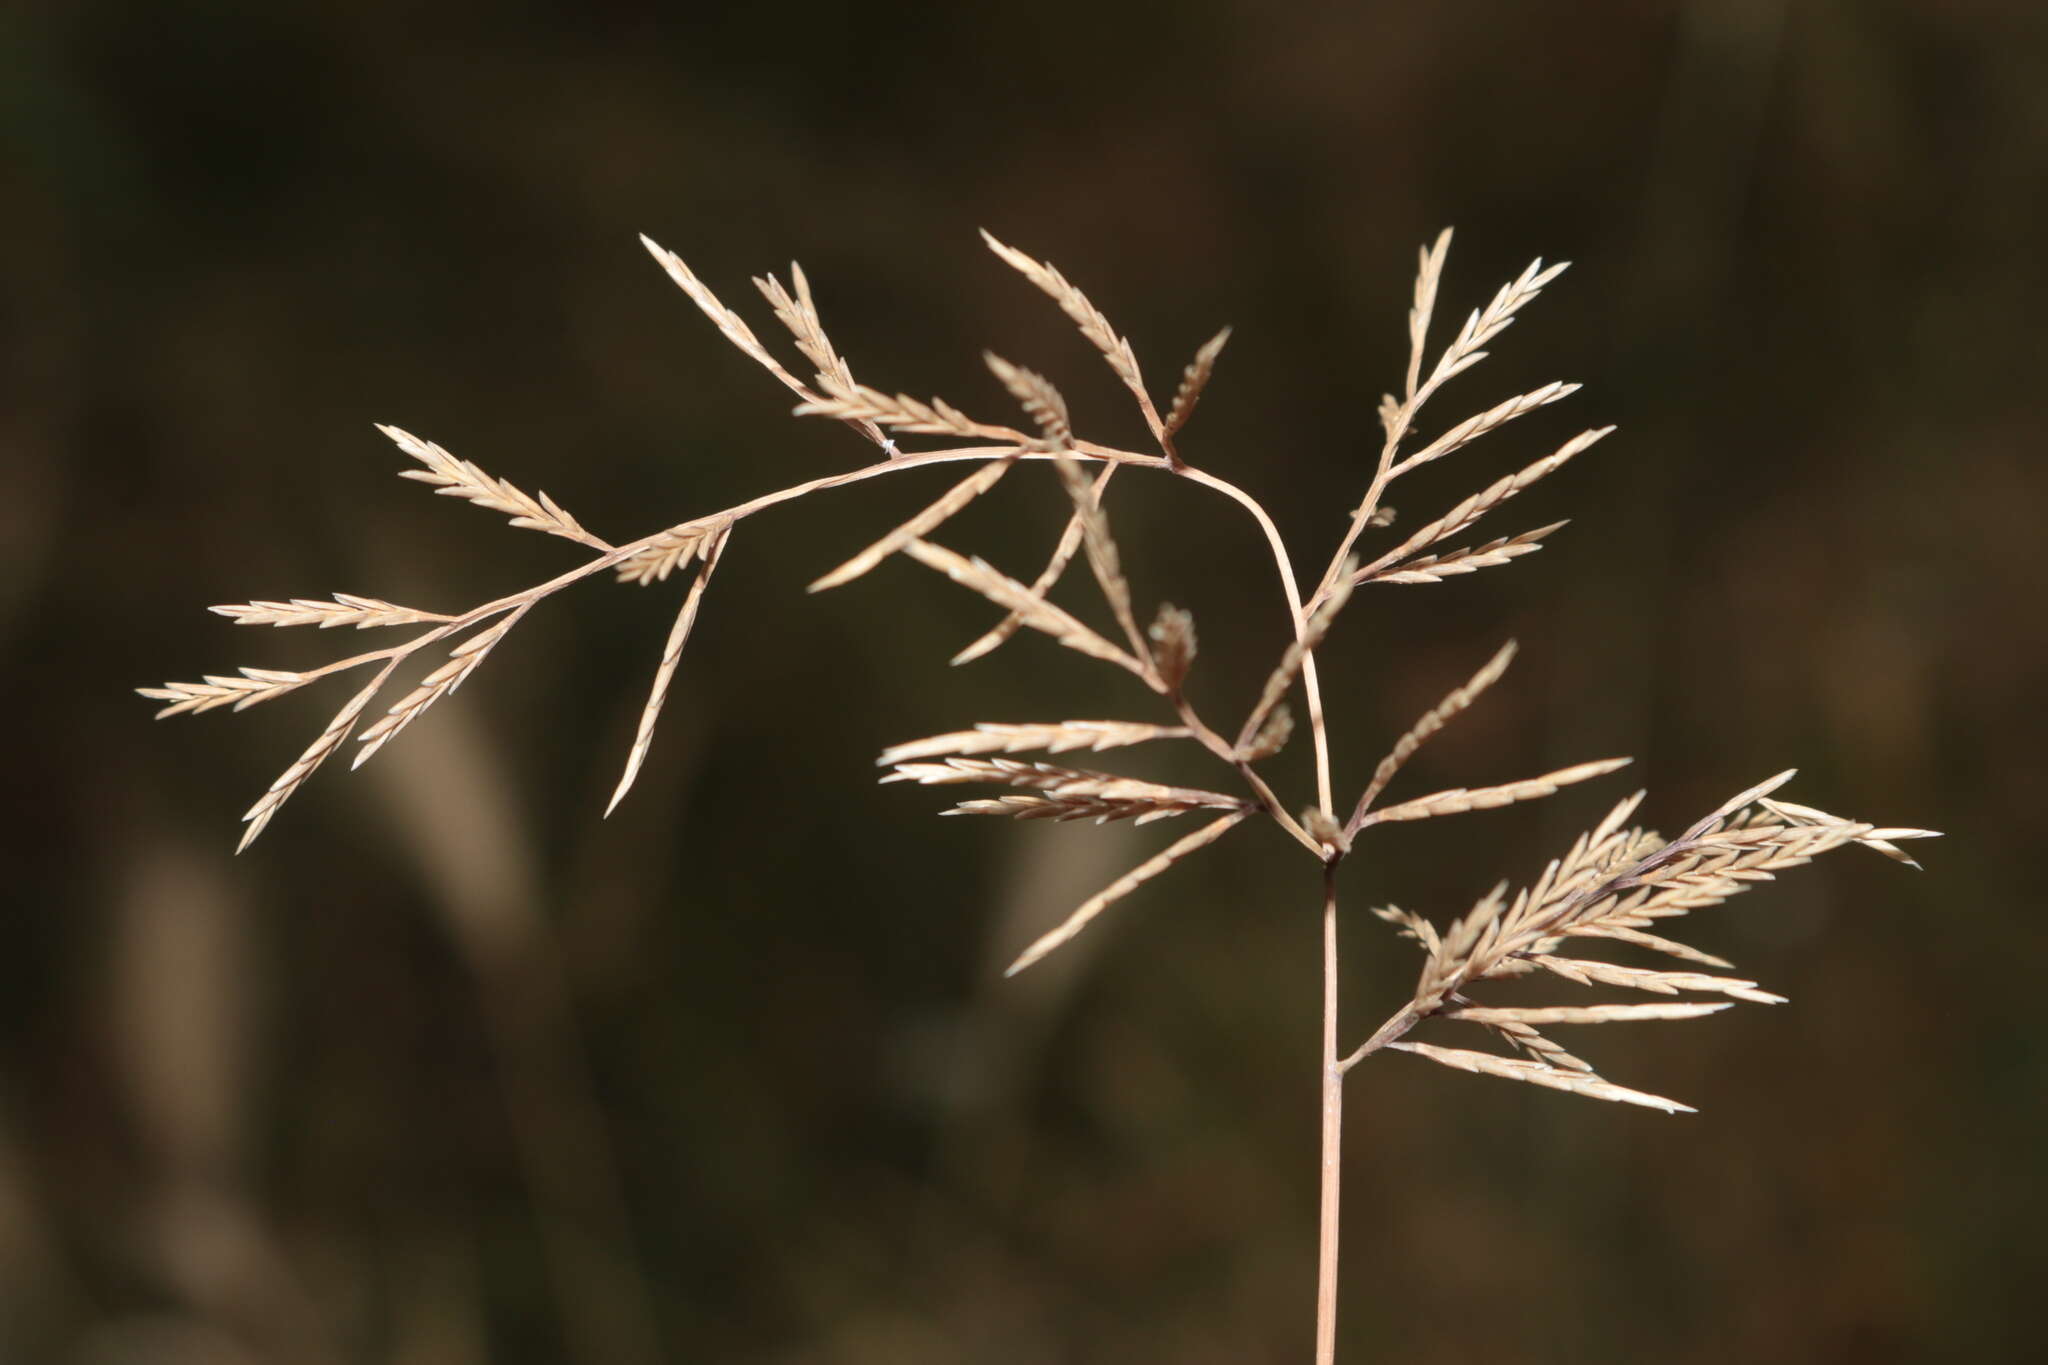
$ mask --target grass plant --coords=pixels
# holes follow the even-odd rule
[[[418,629],[401,642],[298,672],[259,668],[139,690],[170,715],[249,707],[345,672],[370,675],[244,816],[246,848],[325,761],[352,742],[357,767],[467,680],[531,610],[570,585],[603,573],[642,587],[689,576],[609,808],[625,798],[649,755],[659,716],[704,596],[731,540],[761,512],[826,489],[946,463],[971,468],[940,496],[811,584],[813,592],[843,586],[900,554],[987,600],[1000,618],[952,660],[981,659],[1028,631],[1112,668],[1145,706],[1136,718],[1001,721],[900,742],[882,751],[883,781],[983,789],[943,813],[1028,820],[1200,820],[1018,951],[1010,975],[1054,952],[1129,895],[1255,819],[1277,824],[1314,868],[1322,930],[1321,1195],[1315,1361],[1335,1359],[1343,1102],[1351,1070],[1381,1051],[1590,1098],[1680,1113],[1686,1104],[1612,1082],[1551,1037],[1557,1027],[1690,1018],[1783,998],[1730,973],[1732,964],[1668,936],[1675,922],[1848,843],[1911,864],[1898,844],[1933,832],[1853,821],[1777,797],[1791,771],[1739,793],[1670,839],[1631,823],[1642,792],[1623,799],[1524,888],[1501,884],[1447,923],[1389,904],[1372,912],[1422,953],[1416,988],[1377,1027],[1347,1048],[1338,1016],[1339,870],[1371,829],[1533,800],[1616,771],[1627,759],[1596,759],[1535,776],[1384,801],[1412,756],[1502,679],[1516,651],[1510,642],[1394,740],[1355,792],[1339,789],[1316,651],[1368,587],[1427,584],[1512,563],[1538,550],[1563,522],[1481,539],[1477,524],[1610,434],[1594,427],[1397,536],[1384,497],[1399,480],[1578,390],[1550,382],[1421,436],[1420,419],[1566,268],[1535,261],[1432,351],[1429,340],[1451,236],[1448,229],[1419,254],[1402,383],[1379,404],[1380,451],[1344,533],[1313,580],[1304,578],[1269,513],[1248,492],[1184,459],[1178,443],[1230,340],[1227,327],[1194,352],[1167,403],[1157,402],[1130,343],[1087,296],[1052,266],[988,236],[989,249],[1065,312],[1133,398],[1156,449],[1122,450],[1078,437],[1062,394],[1040,374],[988,353],[986,365],[1022,418],[986,421],[943,399],[897,395],[861,383],[829,339],[802,269],[754,281],[810,373],[793,371],[673,253],[642,238],[653,257],[723,336],[795,395],[797,415],[837,421],[871,448],[868,462],[614,544],[594,534],[545,492],[532,495],[397,427],[381,428],[415,464],[403,476],[588,549],[588,559],[557,577],[449,616],[342,592],[323,600],[255,601],[212,608],[239,625]],[[1183,686],[1199,655],[1194,617],[1169,603],[1144,614],[1125,575],[1105,496],[1120,471],[1191,482],[1234,503],[1262,534],[1289,640],[1253,703],[1232,725],[1200,715]],[[1044,565],[1027,582],[935,539],[953,516],[1025,465],[1049,466],[1071,510]],[[1213,759],[1216,789],[1171,786],[1070,764],[1066,757],[1155,744],[1193,745]],[[1303,728],[1313,752],[1315,792],[1285,799],[1260,771]],[[1484,987],[1511,977],[1554,977],[1567,1004],[1489,1006]],[[1049,597],[1077,559],[1085,562],[1108,624],[1098,628]],[[1464,1024],[1495,1049],[1438,1046],[1409,1036],[1434,1019]],[[1666,965],[1633,965],[1588,955],[1605,947]],[[409,690],[397,692],[400,670],[435,661]],[[1609,988],[1627,999],[1584,1001],[1583,988]]]

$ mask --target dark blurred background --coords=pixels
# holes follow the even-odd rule
[[[1510,678],[1413,765],[1408,794],[1632,752],[1631,772],[1540,804],[1382,835],[1346,869],[1346,1035],[1356,1041],[1410,989],[1415,956],[1363,910],[1386,899],[1448,917],[1504,875],[1524,880],[1637,782],[1667,830],[1788,764],[1795,798],[1863,818],[1948,829],[1920,876],[1852,850],[1698,920],[1688,932],[1794,1002],[1580,1040],[1609,1077],[1699,1105],[1680,1120],[1382,1058],[1350,1085],[1342,1339],[1347,1361],[1899,1361],[2032,1358],[2047,1046],[2032,997],[2041,930],[2041,319],[2048,306],[2048,10],[2027,0],[1335,5],[1089,3],[994,6],[42,2],[0,15],[4,204],[0,617],[7,705],[6,952],[0,955],[0,1359],[36,1362],[797,1362],[1300,1361],[1309,1353],[1315,1247],[1317,979],[1313,871],[1271,830],[1240,836],[1128,901],[1071,949],[1013,982],[998,973],[1023,942],[1174,832],[934,820],[945,793],[871,784],[881,745],[978,721],[1154,715],[1141,692],[1032,637],[958,671],[943,661],[994,619],[985,603],[904,562],[821,598],[801,586],[950,482],[942,469],[823,496],[741,527],[712,590],[638,790],[600,821],[681,588],[581,587],[534,612],[465,688],[354,776],[331,763],[240,860],[236,819],[348,695],[341,681],[252,710],[153,724],[133,685],[336,658],[370,635],[235,630],[206,604],[351,591],[452,610],[570,568],[578,551],[389,477],[404,460],[370,426],[398,422],[623,538],[868,458],[722,342],[634,241],[649,232],[781,344],[747,277],[800,258],[861,378],[1002,415],[981,347],[1047,371],[1098,440],[1140,441],[1120,388],[1055,309],[980,246],[980,225],[1061,266],[1127,331],[1160,390],[1218,324],[1237,330],[1183,449],[1259,495],[1318,566],[1370,471],[1377,395],[1398,383],[1415,246],[1456,223],[1439,335],[1535,255],[1578,262],[1434,408],[1426,430],[1554,377],[1589,389],[1399,487],[1410,525],[1593,423],[1621,432],[1487,523],[1493,535],[1573,516],[1543,555],[1437,587],[1381,587],[1354,604],[1326,659],[1340,782],[1353,789],[1395,733],[1512,634],[1524,645]],[[1151,476],[1125,476],[1111,504],[1140,597],[1192,606],[1203,628],[1198,695],[1219,714],[1244,707],[1282,640],[1261,546],[1223,501]],[[947,535],[1028,577],[1062,523],[1055,481],[1031,471]],[[1273,765],[1295,805],[1309,790],[1299,751]]]

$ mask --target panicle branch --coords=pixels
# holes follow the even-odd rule
[[[1508,400],[1453,426],[1435,441],[1403,461],[1398,453],[1425,402],[1449,379],[1478,363],[1487,354],[1482,348],[1510,324],[1515,314],[1566,268],[1564,263],[1544,269],[1540,260],[1531,264],[1517,279],[1501,289],[1484,309],[1472,312],[1454,340],[1445,348],[1426,380],[1422,378],[1424,349],[1451,234],[1447,228],[1421,255],[1409,321],[1410,354],[1404,397],[1384,396],[1379,413],[1384,439],[1376,471],[1313,597],[1316,601],[1333,590],[1360,534],[1369,527],[1384,524],[1380,502],[1388,486],[1399,476],[1456,450],[1520,416],[1575,393],[1578,385],[1554,382]],[[1386,565],[1377,562],[1363,571],[1367,577]]]
[[[1347,1067],[1385,1046],[1400,1048],[1452,1066],[1626,1102],[1645,1102],[1556,1057],[1543,1057],[1538,1025],[1700,1018],[1737,1002],[1781,1003],[1784,998],[1743,978],[1696,971],[1647,968],[1560,955],[1559,949],[1573,939],[1602,939],[1722,969],[1726,961],[1653,933],[1645,927],[1723,902],[1782,871],[1850,842],[1872,845],[1903,836],[1926,837],[1933,832],[1881,830],[1806,807],[1793,807],[1804,819],[1787,823],[1770,794],[1793,775],[1788,771],[1729,800],[1672,841],[1626,825],[1642,794],[1624,800],[1527,888],[1510,898],[1502,884],[1441,933],[1420,916],[1390,907],[1377,912],[1424,948],[1425,963],[1411,1000],[1343,1063]],[[1542,971],[1581,985],[1605,984],[1657,995],[1712,994],[1725,1001],[1499,1008],[1472,1004],[1465,993],[1478,982]],[[1400,1042],[1412,1028],[1436,1016],[1488,1026],[1528,1051],[1535,1044],[1537,1061],[1520,1061]],[[1564,1084],[1568,1072],[1593,1084]]]

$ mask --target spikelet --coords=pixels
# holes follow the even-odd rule
[[[1560,262],[1546,269],[1539,258],[1530,264],[1517,279],[1503,286],[1485,307],[1470,314],[1454,341],[1446,347],[1430,377],[1418,392],[1418,398],[1425,397],[1453,377],[1483,360],[1487,354],[1483,347],[1491,343],[1513,320],[1516,313],[1535,298],[1569,266],[1570,262]]]
[[[1227,815],[1185,837],[1124,875],[1072,912],[1062,924],[1035,941],[1006,969],[1005,976],[1014,976],[1073,938],[1107,907],[1195,852],[1219,839],[1247,817],[1249,811],[1241,810]]]
[[[189,713],[194,714],[229,704],[236,712],[293,690],[311,680],[309,676],[298,672],[241,667],[238,675],[205,675],[201,683],[167,682],[163,687],[134,689],[141,696],[170,703],[154,713],[156,719]]]
[[[1510,1024],[1543,1025],[1566,1024],[1588,1024],[1650,1020],[1681,1020],[1701,1017],[1734,1007],[1732,1001],[1545,1007],[1509,1008],[1466,1007],[1448,1012],[1446,1018],[1490,1025]]]
[[[1526,959],[1541,968],[1581,985],[1597,983],[1624,987],[1657,994],[1676,994],[1682,991],[1720,993],[1737,1000],[1768,1004],[1785,1003],[1785,997],[1759,989],[1756,982],[1702,973],[1661,971],[1629,967],[1583,959],[1565,959],[1543,954],[1530,954]]]
[[[1360,829],[1379,823],[1415,820],[1495,808],[1525,800],[1547,797],[1563,787],[1611,773],[1631,762],[1627,757],[1578,764],[1538,777],[1497,786],[1474,789],[1453,788],[1366,813],[1359,823]]]
[[[1028,590],[1036,597],[1044,597],[1059,580],[1080,546],[1083,533],[1083,516],[1078,509],[1072,513],[1052,556]],[[954,655],[949,662],[956,666],[983,657],[1010,639],[1023,624],[1021,616],[1013,611],[996,625]],[[1091,490],[1091,497],[1098,502],[1119,466],[1109,462],[1099,471]]]
[[[1213,372],[1215,364],[1230,337],[1232,328],[1226,326],[1200,347],[1186,368],[1163,425],[1164,435],[1170,438],[1179,432],[1190,418]]]
[[[1608,922],[1574,924],[1564,931],[1564,936],[1602,938],[1631,945],[1679,959],[1721,969],[1732,968],[1733,962],[1679,941],[1652,934],[1624,924]]]
[[[1242,750],[1262,726],[1268,714],[1287,692],[1302,669],[1304,661],[1321,643],[1348,600],[1355,582],[1355,563],[1347,562],[1332,583],[1331,588],[1310,613],[1297,637],[1288,644],[1279,663],[1267,680],[1258,701],[1240,731],[1236,747]]]
[[[1055,451],[1073,449],[1073,431],[1066,401],[1056,388],[1040,374],[1012,364],[991,351],[984,351],[984,363],[1040,429],[1041,439],[1033,444],[1034,448]]]
[[[1516,653],[1517,645],[1511,639],[1468,681],[1448,694],[1435,706],[1414,722],[1377,766],[1371,780],[1359,799],[1347,826],[1355,832],[1373,802],[1410,758],[1451,720],[1467,709],[1504,674]]]
[[[1398,569],[1381,571],[1364,578],[1366,582],[1409,584],[1437,583],[1447,578],[1505,564],[1517,558],[1540,550],[1546,537],[1570,523],[1567,519],[1510,537],[1499,538],[1482,545],[1456,549],[1440,555],[1424,555],[1408,562]]]
[[[1039,751],[1056,754],[1077,750],[1101,751],[1161,739],[1190,738],[1191,732],[1185,727],[1102,720],[1071,720],[1031,724],[979,723],[971,730],[937,735],[892,746],[877,758],[878,765],[890,765],[914,760],[955,755]]]
[[[236,848],[238,854],[246,849],[260,834],[280,807],[348,737],[364,709],[376,695],[391,670],[387,667],[345,704],[316,738],[242,817],[247,826]]]
[[[1419,527],[1403,543],[1356,571],[1355,578],[1368,580],[1448,537],[1470,528],[1488,513],[1552,473],[1614,430],[1609,426],[1580,433],[1551,454],[1502,479],[1457,504],[1449,512]]]
[[[1615,1085],[1590,1074],[1482,1052],[1438,1047],[1414,1042],[1392,1042],[1388,1046],[1458,1070],[1526,1082],[1590,1098],[1637,1105],[1675,1114],[1696,1112],[1691,1106],[1669,1099]]]
[[[669,686],[696,618],[702,597],[729,537],[730,527],[724,527],[708,537],[702,552],[703,562],[674,621],[647,700],[637,722],[636,733],[623,773],[606,807],[605,815],[609,816],[631,788],[650,748],[654,728],[665,700]]]
[[[1580,1072],[1589,1075],[1597,1075],[1593,1066],[1570,1052],[1527,1022],[1495,1018],[1482,1021],[1491,1033],[1535,1061],[1544,1065]],[[1455,1017],[1465,1019],[1462,1012]]]
[[[1432,319],[1448,249],[1453,236],[1453,228],[1445,227],[1432,245],[1421,249],[1408,320],[1410,355],[1406,378],[1406,394],[1410,405],[1416,401],[1428,330]],[[1383,406],[1382,419],[1390,437],[1394,437],[1392,413],[1401,407],[1390,395]]]
[[[442,698],[455,692],[531,607],[530,601],[509,610],[497,623],[457,644],[450,652],[449,660],[423,678],[415,689],[390,708],[387,714],[358,736],[359,749],[351,765],[358,768],[390,740]]]
[[[886,534],[853,557],[809,584],[806,591],[815,592],[836,588],[861,577],[910,543],[935,530],[1000,481],[1013,465],[1017,451],[1007,456],[984,464],[918,513]]]
[[[988,784],[1015,787],[1041,793],[1042,797],[1011,808],[972,803],[947,813],[1015,814],[1027,818],[1079,818],[1118,819],[1155,812],[1156,819],[1200,808],[1239,810],[1251,806],[1245,799],[1206,790],[1174,786],[1044,763],[998,758],[951,757],[936,763],[898,762],[881,782],[909,781],[923,785]],[[1059,813],[1052,806],[1072,807],[1072,814]],[[1114,808],[1116,814],[1100,814],[1098,808]]]
[[[1276,755],[1284,748],[1294,730],[1294,722],[1291,710],[1284,702],[1273,709],[1251,741],[1237,755],[1246,762],[1259,762]]]
[[[435,443],[424,441],[394,426],[379,424],[378,430],[426,468],[400,471],[401,477],[433,485],[438,494],[457,497],[509,516],[513,526],[539,530],[602,550],[610,550],[610,544],[586,531],[571,515],[543,491],[534,499],[508,482],[491,477],[472,462],[457,459]]]
[[[682,524],[660,533],[616,566],[617,582],[644,586],[666,581],[671,574],[693,562],[718,537],[731,527],[729,521],[714,518]]]
[[[983,815],[1025,820],[1048,820],[1059,822],[1086,820],[1099,824],[1129,820],[1137,826],[1176,817],[1207,805],[1163,802],[1147,798],[1125,800],[1084,794],[1060,795],[1016,794],[966,800],[938,813],[942,815]]]
[[[1896,845],[1896,840],[1911,840],[1942,837],[1938,831],[1905,827],[1872,829],[1856,836],[1856,842],[1891,859],[1920,870],[1922,865]],[[1852,823],[1812,807],[1765,797],[1759,799],[1759,804],[1790,823],[1814,825],[1845,824]]]
[[[1426,953],[1433,955],[1440,951],[1441,939],[1434,925],[1425,917],[1393,905],[1372,907],[1371,914],[1395,926],[1401,936],[1414,942]]]
[[[850,386],[854,381],[850,368],[829,340],[815,305],[807,277],[799,264],[791,261],[790,272],[795,291],[793,295],[774,274],[754,278],[753,283],[770,305],[776,316],[790,332],[798,349],[815,368],[820,384],[831,383]]]
[[[643,245],[674,281],[733,345],[794,392],[808,400],[817,396],[768,352],[743,318],[725,306],[678,255],[662,247],[643,234],[640,238]]]
[[[1101,353],[1112,370],[1136,398],[1152,432],[1158,436],[1165,429],[1143,381],[1138,362],[1128,340],[1117,334],[1104,314],[1080,290],[1069,282],[1057,269],[1003,243],[985,230],[981,234],[991,250],[1054,300],[1076,324],[1086,339]]]
[[[839,385],[836,381],[825,385],[823,394],[799,404],[793,411],[798,416],[824,416],[852,422],[869,421],[884,427],[912,433],[958,436],[1024,445],[1033,444],[1033,440],[1014,428],[976,421],[942,399],[936,397],[928,402],[900,394],[893,396],[863,384]]]
[[[1143,678],[1149,677],[1145,664],[1115,646],[1081,622],[977,558],[968,558],[930,541],[915,539],[903,546],[903,552],[1002,607],[1018,613],[1024,625],[1043,632],[1070,649],[1121,666]]]
[[[1120,553],[1109,527],[1108,516],[1077,461],[1065,455],[1055,457],[1056,470],[1073,506],[1092,573],[1103,596],[1131,648],[1132,655],[1149,664],[1151,657],[1148,641],[1137,625],[1129,585],[1122,568]]]
[[[1394,466],[1394,473],[1399,474],[1452,453],[1520,416],[1568,397],[1580,389],[1580,384],[1553,381],[1527,393],[1510,398],[1492,408],[1460,422],[1423,448]]]
[[[910,781],[924,785],[979,783],[1023,788],[1033,793],[964,802],[942,814],[980,814],[1032,819],[1113,821],[1131,818],[1141,824],[1203,808],[1247,811],[1252,804],[1244,799],[1205,790],[1170,786],[1113,775],[1016,760],[955,757],[936,763],[898,763],[882,782]]]
[[[1147,632],[1152,647],[1155,665],[1169,692],[1176,691],[1181,686],[1198,651],[1197,633],[1191,612],[1163,602]]]
[[[331,600],[293,599],[288,602],[257,600],[249,603],[212,606],[207,610],[230,619],[234,624],[281,627],[312,625],[322,629],[352,627],[359,629],[388,626],[453,621],[455,617],[403,607],[379,599],[337,592]]]

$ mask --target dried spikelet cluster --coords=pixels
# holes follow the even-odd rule
[[[1790,770],[1730,800],[1673,841],[1625,824],[1642,798],[1640,791],[1622,802],[1529,886],[1509,900],[1503,883],[1440,934],[1429,920],[1391,906],[1374,911],[1419,944],[1427,956],[1413,999],[1346,1066],[1382,1045],[1462,1068],[1672,1112],[1689,1108],[1674,1101],[1611,1085],[1539,1032],[1537,1026],[1694,1018],[1728,1008],[1734,1002],[1783,1003],[1783,997],[1759,989],[1756,982],[1712,973],[1633,967],[1558,954],[1574,939],[1609,940],[1702,966],[1727,969],[1723,959],[1649,931],[1658,924],[1722,902],[1822,853],[1855,841],[1910,865],[1895,840],[1931,837],[1931,830],[1878,828],[1770,800],[1768,794],[1793,777]],[[1713,994],[1728,998],[1717,1003],[1633,1003],[1493,1009],[1472,1004],[1465,993],[1479,982],[1542,971],[1579,985],[1605,985],[1660,995]],[[1405,1031],[1436,1016],[1483,1025],[1529,1056],[1528,1061],[1399,1041]]]
[[[1414,995],[1349,1055],[1337,1049],[1337,870],[1367,829],[1530,801],[1616,770],[1626,759],[1589,761],[1533,777],[1379,803],[1414,754],[1501,678],[1515,652],[1512,642],[1398,737],[1341,816],[1316,652],[1366,584],[1426,584],[1510,563],[1538,550],[1562,522],[1481,540],[1460,540],[1484,518],[1603,439],[1612,428],[1593,427],[1449,507],[1375,554],[1358,543],[1394,521],[1384,497],[1398,480],[1575,393],[1579,385],[1554,381],[1494,403],[1424,441],[1415,436],[1426,409],[1566,267],[1535,262],[1469,316],[1433,358],[1428,343],[1450,240],[1448,229],[1419,255],[1404,383],[1378,407],[1383,440],[1364,493],[1321,574],[1305,591],[1289,549],[1261,504],[1229,481],[1186,462],[1177,446],[1231,334],[1226,327],[1193,353],[1162,416],[1129,339],[1059,270],[989,236],[988,247],[1060,308],[1136,402],[1157,452],[1119,450],[1078,436],[1067,400],[1042,374],[986,352],[987,369],[1021,413],[1021,426],[987,420],[941,398],[917,399],[860,382],[828,336],[802,269],[754,281],[813,374],[800,379],[675,255],[643,238],[650,253],[727,339],[797,396],[796,414],[837,419],[877,449],[873,461],[615,544],[592,534],[548,494],[533,495],[393,426],[380,429],[420,466],[403,475],[592,551],[585,563],[544,583],[450,615],[351,594],[214,607],[240,625],[424,626],[405,642],[297,673],[256,668],[143,690],[167,715],[253,705],[348,669],[375,671],[246,815],[245,847],[326,758],[354,736],[359,764],[458,687],[539,601],[605,570],[646,587],[692,568],[610,806],[632,787],[707,587],[741,521],[784,502],[871,478],[945,464],[974,466],[935,499],[810,584],[813,591],[847,585],[899,555],[986,599],[999,616],[952,661],[983,658],[1026,629],[1135,677],[1159,714],[1135,719],[991,722],[899,743],[880,754],[884,782],[997,787],[944,813],[1143,824],[1205,810],[1219,815],[1119,877],[1017,956],[1013,974],[1070,940],[1111,905],[1261,814],[1317,860],[1324,890],[1323,1216],[1317,1359],[1331,1359],[1335,1314],[1336,1198],[1343,1076],[1364,1057],[1389,1047],[1460,1069],[1670,1111],[1685,1105],[1609,1083],[1546,1034],[1555,1025],[1694,1018],[1743,1002],[1781,998],[1719,971],[1729,964],[1655,932],[1663,922],[1718,903],[1847,842],[1910,862],[1896,845],[1930,831],[1875,827],[1772,797],[1789,773],[1742,794],[1670,841],[1626,825],[1640,797],[1627,799],[1522,892],[1498,887],[1445,929],[1398,907],[1375,912],[1420,946],[1426,958]],[[1183,686],[1199,655],[1193,615],[1168,603],[1142,619],[1103,497],[1123,467],[1185,480],[1223,496],[1252,518],[1268,547],[1291,638],[1238,723],[1220,728],[1198,714]],[[1027,580],[935,540],[947,522],[1025,463],[1051,464],[1066,521],[1039,571]],[[1211,758],[1232,791],[1180,787],[1009,755],[1101,752],[1157,742],[1192,744]],[[1538,974],[1660,996],[1709,995],[1719,999],[1508,1007],[1477,1004],[1469,993],[1489,980]],[[1314,761],[1317,791],[1301,808],[1283,801],[1256,768],[1292,740],[1297,694]],[[1418,1025],[1441,1018],[1488,1029],[1510,1053],[1439,1047],[1407,1038]],[[1109,625],[1100,628],[1048,596],[1081,556]],[[1713,971],[1638,968],[1582,956],[1591,939],[1658,954]],[[438,647],[447,657],[379,715],[370,711],[400,667]],[[956,444],[905,452],[896,437],[950,437]]]

